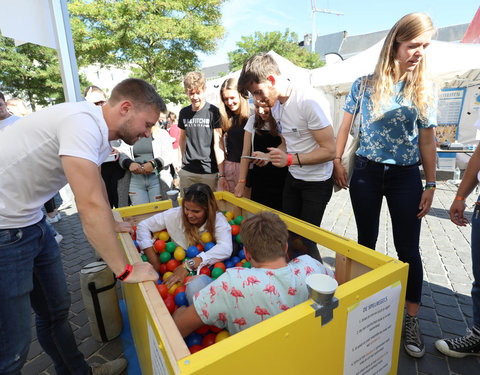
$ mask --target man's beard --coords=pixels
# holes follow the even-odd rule
[[[123,140],[126,143],[131,146],[133,146],[135,142],[139,139],[139,135],[135,133],[135,135],[130,132],[132,122],[129,118],[129,120],[125,120],[125,121],[120,127],[120,136],[119,138]]]

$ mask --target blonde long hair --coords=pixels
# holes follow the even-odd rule
[[[368,83],[373,89],[372,99],[373,111],[373,117],[379,118],[382,117],[382,109],[389,99],[394,93],[394,86],[400,79],[400,68],[396,56],[400,43],[412,40],[427,31],[434,31],[433,23],[428,15],[423,13],[410,13],[401,18],[392,28],[389,32],[382,47],[372,80]],[[405,74],[405,83],[403,91],[403,98],[408,101],[412,102],[419,112],[419,116],[425,120],[428,116],[428,109],[433,103],[433,93],[426,86],[426,56],[424,56],[414,70]]]
[[[214,195],[211,189],[207,184],[197,183],[192,185],[185,191],[182,205],[183,207],[184,202],[192,202],[203,208],[206,212],[206,230],[211,234],[213,242],[216,242],[215,233],[216,216],[218,209]],[[201,237],[198,230],[198,227],[189,223],[185,213],[182,217],[186,240],[187,240],[188,246],[193,246],[201,242]]]
[[[222,126],[223,131],[228,131],[233,124],[233,119],[235,115],[225,104],[223,95],[224,91],[229,90],[233,90],[237,91],[238,80],[235,78],[229,78],[224,81],[220,89],[220,99],[219,108],[221,116]],[[247,121],[250,115],[250,109],[249,105],[248,100],[239,93],[239,106],[238,121],[238,125],[243,128]]]

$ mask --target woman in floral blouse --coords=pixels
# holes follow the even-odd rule
[[[410,356],[423,357],[425,349],[418,325],[417,316],[421,298],[423,274],[419,245],[421,218],[429,212],[435,189],[435,170],[436,150],[434,132],[436,124],[436,101],[432,86],[426,82],[426,64],[425,51],[430,43],[434,30],[430,17],[422,13],[412,13],[401,18],[390,31],[386,38],[373,75],[356,79],[346,100],[344,117],[337,136],[337,156],[334,162],[334,177],[336,184],[344,188],[350,187],[350,195],[357,225],[359,243],[375,250],[379,227],[379,219],[383,197],[386,198],[392,222],[394,243],[399,259],[409,264],[409,270],[406,296],[407,314],[405,320],[405,330],[404,347]],[[346,171],[340,163],[353,115],[356,109],[361,120],[359,149],[356,154],[355,166],[349,186]],[[419,166],[421,162],[426,178],[426,185],[423,189]]]

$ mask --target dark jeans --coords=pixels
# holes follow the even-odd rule
[[[306,181],[297,179],[287,172],[283,193],[283,212],[297,218],[312,224],[320,226],[325,209],[332,195],[333,183],[332,177],[325,181]],[[306,253],[318,260],[321,260],[315,243],[309,240],[302,239],[308,249]]]
[[[35,311],[37,335],[39,342],[45,351],[53,360],[57,374],[89,374],[90,369],[85,361],[82,353],[78,350],[68,318],[70,299],[62,266],[59,248],[54,236],[52,228],[46,224],[45,217],[39,223],[24,228],[8,229],[0,229],[0,374],[19,374],[26,360],[31,339],[31,307]]]
[[[474,280],[473,282],[471,294],[473,306],[473,322],[475,327],[480,330],[480,216],[480,196],[479,196],[476,204],[471,222],[472,225],[471,230],[471,241],[472,261],[472,265]]]
[[[394,242],[398,257],[402,261],[409,264],[409,268],[406,297],[407,302],[420,303],[423,277],[422,261],[419,250],[419,242],[421,222],[417,217],[419,210],[419,205],[423,191],[422,183],[418,165],[406,166],[397,166],[372,162],[365,158],[356,156],[355,166],[350,185],[350,194],[358,231],[358,243],[375,250],[379,227],[379,221],[383,195],[386,199],[391,217]]]

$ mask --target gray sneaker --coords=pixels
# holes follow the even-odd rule
[[[467,334],[468,335],[451,339],[441,339],[436,341],[435,346],[440,352],[448,356],[458,358],[462,358],[471,355],[476,356],[480,356],[480,335],[467,329]]]
[[[123,358],[120,358],[115,360],[107,362],[101,365],[97,364],[92,365],[91,369],[92,371],[92,375],[118,375],[122,373],[126,369],[127,365],[127,361]]]
[[[413,317],[407,314],[406,314],[405,318],[404,333],[404,347],[407,353],[411,356],[416,358],[420,358],[424,356],[425,352],[425,348],[421,334],[417,317]]]

